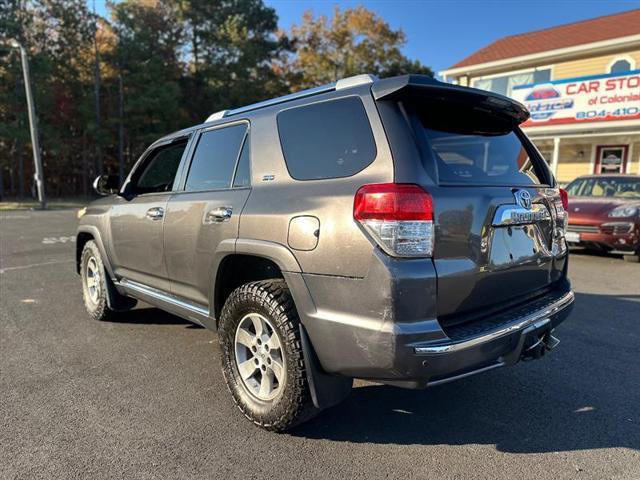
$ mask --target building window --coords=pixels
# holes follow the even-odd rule
[[[597,146],[595,173],[597,174],[618,174],[626,172],[626,161],[628,146],[626,145],[615,145],[611,146]]]
[[[609,65],[609,73],[624,73],[630,71],[635,68],[635,62],[629,57],[625,57],[621,58],[617,58],[612,61]]]
[[[487,90],[504,95],[510,96],[514,87],[527,84],[537,84],[549,82],[551,78],[551,69],[543,69],[539,70],[526,72],[488,78],[481,78],[473,80],[473,86],[480,89]]]

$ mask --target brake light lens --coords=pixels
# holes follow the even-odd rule
[[[400,257],[427,257],[433,254],[433,204],[432,197],[418,185],[388,183],[367,185],[360,188],[355,195],[354,204],[354,219],[359,222],[384,251],[390,255]]]
[[[560,188],[559,190],[563,208],[566,212],[568,209],[568,192],[564,189]]]
[[[556,215],[555,215],[557,227],[559,231],[557,235],[562,237],[566,234],[568,226],[568,194],[566,190],[559,188],[558,190],[558,194],[555,193],[553,203],[554,203]]]

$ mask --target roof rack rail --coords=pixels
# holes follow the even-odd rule
[[[340,90],[364,84],[372,83],[378,79],[375,75],[367,74],[363,74],[340,79],[336,82],[323,85],[275,98],[238,108],[229,110],[222,110],[211,115],[207,118],[206,122],[217,120],[231,116],[290,101],[329,92],[336,90]]]
[[[335,89],[338,90],[344,89],[360,85],[372,83],[378,80],[377,76],[370,74],[362,74],[340,79],[335,83]]]
[[[228,115],[229,110],[222,110],[212,114],[206,119],[205,123],[208,122],[221,119]]]

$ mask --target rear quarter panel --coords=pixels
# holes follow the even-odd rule
[[[300,215],[316,216],[320,221],[320,230],[317,247],[310,251],[292,250],[303,271],[309,273],[358,277],[364,277],[368,271],[374,246],[353,219],[353,199],[358,188],[364,184],[388,182],[393,181],[393,163],[382,125],[368,87],[356,91],[362,100],[369,118],[378,154],[374,161],[362,171],[351,177],[336,179],[313,180],[299,181],[291,178],[287,170],[279,139],[276,117],[277,113],[286,107],[281,105],[257,112],[251,119],[252,191],[241,216],[239,234],[240,238],[255,239],[275,242],[289,247],[287,237],[290,219]],[[313,101],[321,101],[344,96],[340,91],[314,97]],[[286,109],[310,103],[306,100],[287,103]]]

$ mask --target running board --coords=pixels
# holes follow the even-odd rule
[[[133,281],[126,279],[122,279],[114,283],[123,289],[129,295],[157,307],[203,326],[206,326],[210,319],[208,309],[158,289]]]

